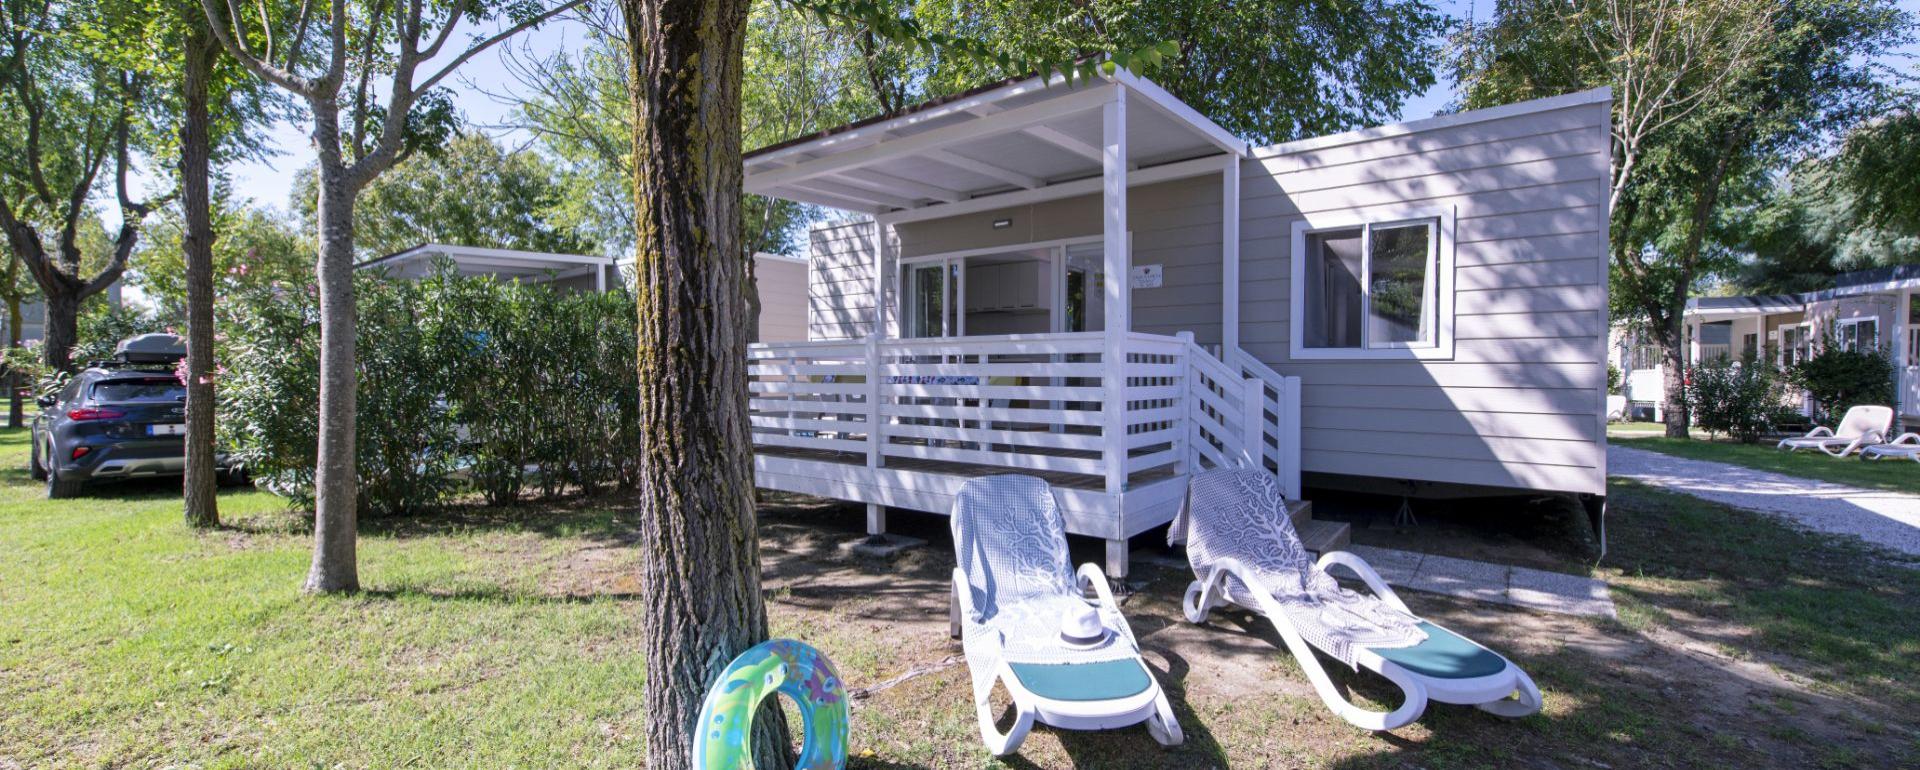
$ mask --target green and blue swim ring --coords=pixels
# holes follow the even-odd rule
[[[693,766],[702,770],[754,770],[751,746],[752,718],[763,700],[776,691],[795,702],[802,719],[803,746],[794,766],[798,770],[839,770],[847,765],[849,734],[849,703],[845,685],[829,659],[814,648],[796,640],[776,639],[757,645],[733,659],[706,696],[698,721],[700,733],[694,747]]]

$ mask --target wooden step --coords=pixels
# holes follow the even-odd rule
[[[1308,550],[1318,554],[1334,550],[1343,550],[1350,542],[1350,524],[1343,522],[1309,520],[1302,524],[1296,523],[1296,528],[1304,545]]]
[[[1289,517],[1297,530],[1303,528],[1312,518],[1312,501],[1298,500],[1286,502]]]

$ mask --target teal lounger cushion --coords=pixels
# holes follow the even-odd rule
[[[1067,664],[1035,664],[1009,663],[1010,668],[1023,686],[1042,698],[1061,701],[1105,701],[1137,695],[1150,687],[1151,681],[1143,666],[1136,658],[1100,662]]]
[[[1433,678],[1452,679],[1466,679],[1492,675],[1504,670],[1507,664],[1501,656],[1482,648],[1447,630],[1423,621],[1419,628],[1427,634],[1427,639],[1418,645],[1400,648],[1369,648],[1378,655],[1414,673]]]

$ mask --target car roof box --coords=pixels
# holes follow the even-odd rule
[[[187,356],[185,341],[177,335],[162,333],[149,333],[130,337],[120,342],[115,349],[115,357],[121,361],[131,364],[152,363],[172,364]]]

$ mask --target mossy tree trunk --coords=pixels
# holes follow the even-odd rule
[[[746,405],[746,353],[749,325],[742,255],[740,91],[748,0],[622,0],[633,71],[638,358],[641,406],[640,533],[642,644],[647,665],[645,702],[648,767],[669,770],[690,767],[696,717],[706,689],[734,656],[767,638],[755,517],[751,448]],[[777,710],[763,709],[756,721],[756,762],[761,769],[789,766],[784,723]]]

